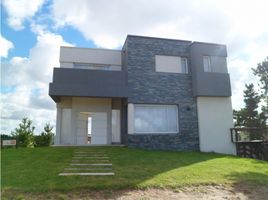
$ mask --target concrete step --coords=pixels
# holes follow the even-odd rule
[[[105,171],[107,170],[108,171],[112,170],[112,168],[66,168],[63,170],[70,171],[81,171],[79,170],[84,171],[82,170],[87,171],[96,171],[94,170],[98,171],[96,170]]]
[[[104,176],[115,175],[115,173],[113,172],[109,172],[103,173],[98,172],[94,173],[59,173],[59,176],[71,176],[75,175],[82,176]]]
[[[105,164],[107,163],[98,164],[100,163],[96,164],[81,163],[72,163],[69,165],[74,166],[112,166],[112,164],[107,164],[109,163]]]

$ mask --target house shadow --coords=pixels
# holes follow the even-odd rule
[[[249,199],[260,199],[267,200],[268,198],[268,169],[267,167],[267,172],[266,174],[262,173],[250,172],[238,173],[240,172],[233,173],[228,175],[227,178],[232,180],[234,183],[231,188],[233,192],[237,193],[241,193]],[[252,162],[258,162],[253,160],[252,160]]]
[[[181,177],[187,180],[188,166],[201,164],[202,165],[211,160],[229,157],[227,158],[233,157],[228,155],[211,153],[187,152],[167,151],[147,150],[127,148],[125,147],[117,148],[111,147],[105,149],[106,153],[109,155],[111,163],[113,164],[113,169],[116,175],[113,177],[92,177],[86,187],[78,187],[81,189],[87,191],[89,195],[101,195],[102,198],[108,199],[112,197],[114,199],[120,199],[121,197],[129,195],[129,192],[134,189],[147,189],[146,184],[150,185],[154,178],[159,178],[159,182],[163,183],[163,187],[164,189],[169,183],[170,174],[168,179],[163,178],[165,173],[173,173],[172,170],[181,169],[180,171],[185,172],[185,176],[180,175],[173,178]],[[250,172],[239,173],[239,172],[229,174],[223,177],[235,183],[230,188],[230,192],[234,194],[241,194],[249,199],[268,199],[268,168],[267,170],[267,174]],[[248,161],[258,165],[261,162],[253,159]],[[161,189],[161,183],[156,187]],[[179,186],[174,187],[171,185],[172,190]],[[233,156],[235,160],[240,158]],[[192,173],[199,173],[193,170]],[[203,185],[207,185],[205,181]]]

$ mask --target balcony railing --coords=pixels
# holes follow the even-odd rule
[[[53,82],[49,85],[49,94],[56,102],[59,101],[59,97],[63,96],[88,97],[108,97],[125,98],[129,95],[127,83],[127,76],[126,72],[122,71],[114,71],[96,70],[92,70],[69,68],[54,68],[53,78]]]
[[[252,158],[263,160],[267,160],[268,162],[268,129],[266,128],[231,128],[231,139],[234,144],[235,142],[237,155],[241,157]]]
[[[245,142],[268,141],[268,129],[266,128],[262,128],[250,127],[252,128],[246,127],[248,128],[231,128],[231,139],[233,143],[240,142]]]

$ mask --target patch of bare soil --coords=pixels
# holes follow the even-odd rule
[[[88,199],[107,200],[156,200],[160,199],[169,200],[181,199],[186,200],[239,200],[268,200],[268,187],[262,186],[257,186],[245,184],[239,184],[232,186],[225,186],[221,185],[215,186],[206,186],[186,187],[174,189],[157,189],[135,190],[112,190],[92,191],[82,190],[63,193],[55,192],[51,192],[43,194],[26,193],[22,193],[18,194],[17,192],[6,191],[2,193],[2,199],[17,199],[24,200],[22,199],[32,200],[36,199],[41,200],[55,199],[64,200],[90,200]]]

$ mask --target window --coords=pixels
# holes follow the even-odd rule
[[[136,104],[134,107],[134,132],[138,134],[139,133],[153,133],[157,134],[166,133],[178,133],[178,107],[175,105],[148,105],[144,104],[138,105]]]
[[[155,58],[155,64],[156,72],[176,73],[188,73],[188,67],[187,58],[185,57],[172,56],[156,55]]]
[[[206,72],[212,72],[212,70],[210,56],[203,56],[203,60],[204,70]]]
[[[74,68],[85,69],[96,70],[100,70],[115,71],[121,71],[121,66],[114,65],[104,64],[98,64],[82,63],[75,63],[73,64]]]

